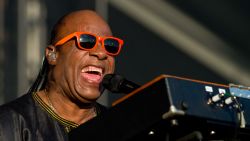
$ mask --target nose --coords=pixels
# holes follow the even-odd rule
[[[89,51],[90,56],[94,56],[98,58],[99,60],[103,60],[107,59],[108,55],[107,55],[105,50],[102,46],[100,41],[97,45],[97,47],[93,50]]]

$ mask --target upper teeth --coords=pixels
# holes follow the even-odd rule
[[[102,73],[102,68],[97,67],[93,66],[89,66],[84,68],[83,67],[82,72],[84,72],[95,71],[100,73],[101,75]]]

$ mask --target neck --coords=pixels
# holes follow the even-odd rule
[[[65,119],[76,123],[79,124],[81,124],[87,121],[96,116],[96,113],[95,104],[88,104],[88,106],[80,106],[70,100],[69,99],[69,98],[62,94],[46,90],[45,90],[38,92],[39,97],[56,113],[56,114]]]

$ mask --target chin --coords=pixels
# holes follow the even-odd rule
[[[99,90],[97,91],[91,91],[82,93],[78,93],[80,94],[81,102],[83,99],[83,101],[87,100],[86,101],[92,102],[97,100],[101,95],[100,91]]]

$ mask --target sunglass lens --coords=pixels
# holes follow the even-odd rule
[[[96,37],[92,35],[87,34],[84,34],[80,35],[80,46],[86,49],[90,49],[94,47],[96,42]]]
[[[105,49],[110,53],[115,54],[119,51],[119,42],[117,40],[113,39],[105,39],[104,42]]]

